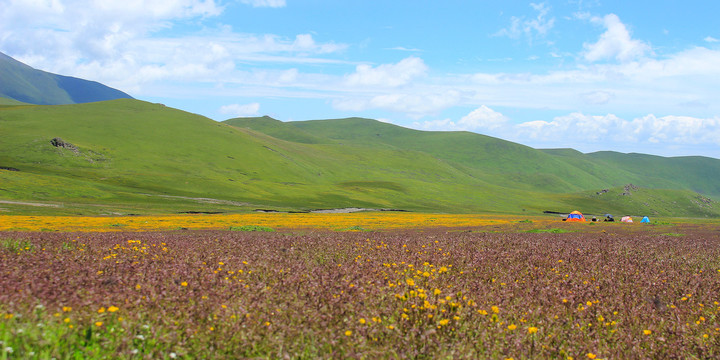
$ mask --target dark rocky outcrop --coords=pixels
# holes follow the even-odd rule
[[[66,142],[62,139],[58,137],[54,137],[50,142],[54,147],[56,147],[70,150],[76,153],[80,152],[79,151],[78,148],[74,145],[68,142]]]

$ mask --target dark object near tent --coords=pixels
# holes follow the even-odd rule
[[[612,215],[610,214],[606,214],[605,217],[604,221],[607,222],[613,222],[615,221]]]

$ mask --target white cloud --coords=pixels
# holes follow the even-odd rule
[[[448,118],[444,118],[446,119],[432,120],[421,122],[416,122],[412,124],[413,128],[421,130],[434,131],[460,131],[465,129],[460,129],[457,125],[457,123]]]
[[[588,104],[599,105],[606,104],[614,97],[613,93],[605,91],[590,91],[592,92],[587,92],[580,94],[581,98]]]
[[[487,133],[496,130],[502,131],[502,127],[507,127],[509,119],[502,114],[484,105],[482,105],[457,121],[453,121],[449,118],[413,123],[413,127],[422,130],[455,131],[472,131],[482,133]]]
[[[424,62],[421,58],[412,56],[402,60],[395,64],[383,64],[375,67],[365,64],[358,65],[354,73],[346,76],[346,83],[351,86],[370,86],[395,87],[407,84],[416,78],[425,75],[428,69]]]
[[[251,103],[249,104],[233,104],[222,106],[219,110],[220,114],[236,117],[242,117],[255,116],[259,114],[260,104],[258,103]]]
[[[286,5],[286,1],[284,0],[240,0],[240,2],[255,7],[274,7],[272,8],[285,7]]]
[[[505,125],[509,119],[504,115],[491,109],[485,105],[482,106],[474,110],[470,113],[459,120],[457,124],[460,128],[467,130],[493,130]]]
[[[423,93],[422,92],[412,93],[389,93],[372,96],[368,98],[364,98],[356,96],[342,98],[334,101],[333,106],[337,109],[345,111],[363,111],[371,109],[382,109],[404,113],[412,117],[420,117],[437,113],[447,108],[458,104],[461,95],[458,91],[451,90],[441,92]]]
[[[135,96],[150,95],[149,87],[162,81],[207,83],[230,81],[238,78],[237,63],[296,63],[301,64],[338,62],[320,56],[344,50],[348,46],[329,42],[318,42],[309,34],[299,34],[290,38],[271,34],[246,34],[234,32],[230,26],[204,27],[205,20],[221,14],[224,8],[218,0],[168,0],[164,1],[118,0],[97,1],[83,0],[72,1],[48,0],[31,2],[11,1],[0,13],[0,49],[16,59],[36,68],[56,73],[95,80],[123,90]],[[172,28],[178,24],[189,24],[198,28],[189,35],[165,37],[158,31]],[[300,77],[293,69],[286,71],[277,83],[289,84]]]
[[[553,17],[548,18],[550,9],[544,2],[539,4],[533,3],[529,5],[538,13],[535,18],[527,19],[524,17],[511,17],[511,23],[509,27],[502,29],[495,34],[495,36],[506,36],[515,39],[524,36],[532,41],[536,36],[545,37],[550,29],[554,28],[555,18]]]
[[[720,40],[717,39],[713,37],[709,36],[708,36],[704,38],[704,41],[709,43],[713,43],[720,42]]]
[[[602,19],[594,18],[593,22],[602,22],[606,30],[600,37],[596,43],[588,44],[584,44],[585,51],[583,55],[585,59],[591,62],[612,59],[622,62],[626,62],[641,58],[651,51],[651,46],[641,41],[632,39],[630,33],[625,25],[620,20],[618,16],[614,14],[609,14]]]
[[[675,151],[697,148],[703,146],[712,148],[720,145],[720,117],[704,118],[671,115],[660,117],[651,114],[629,120],[623,119],[613,114],[599,115],[590,115],[578,112],[556,117],[549,121],[541,120],[513,123],[506,116],[483,105],[457,121],[447,118],[413,123],[411,127],[423,130],[448,131],[472,131],[509,140],[539,148],[556,147],[570,147],[583,151],[597,151],[601,150],[632,151],[653,148],[660,152],[671,148]]]
[[[601,146],[611,149],[631,145],[645,144],[680,145],[720,145],[720,118],[698,118],[683,116],[671,116],[657,117],[651,114],[631,120],[624,120],[612,114],[601,116],[578,113],[572,113],[568,115],[556,117],[551,121],[532,121],[514,125],[512,131],[514,140],[525,143],[565,145],[581,144],[585,146]]]

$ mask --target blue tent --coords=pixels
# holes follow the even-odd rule
[[[646,216],[644,216],[641,221],[641,223],[649,223],[650,221],[648,217]]]

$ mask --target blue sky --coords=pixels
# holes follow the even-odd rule
[[[0,51],[34,67],[51,72],[99,81],[143,100],[161,103],[221,121],[232,117],[269,115],[283,121],[352,117],[367,117],[421,130],[465,130],[502,138],[537,148],[571,147],[584,152],[610,150],[671,156],[698,155],[720,157],[720,1],[616,1],[594,0],[524,1],[465,1],[181,0],[146,1],[136,0],[0,0]]]

